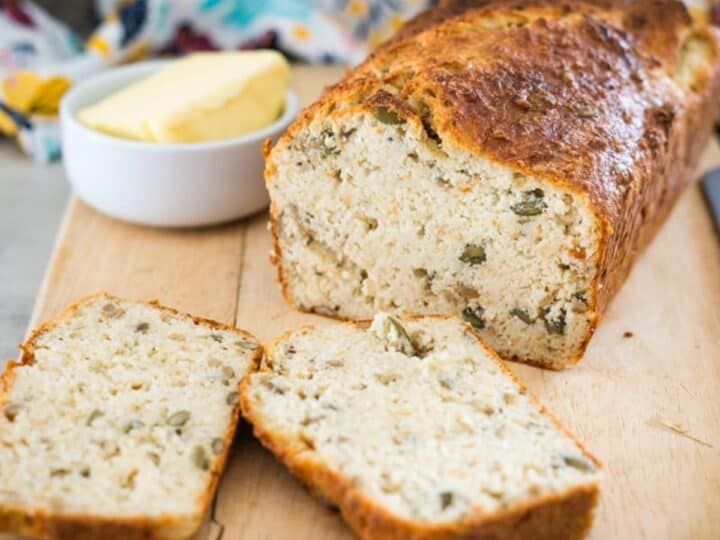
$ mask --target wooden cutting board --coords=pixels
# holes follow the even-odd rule
[[[606,480],[592,539],[720,539],[720,249],[697,184],[688,187],[670,218],[648,250],[639,259],[631,275],[597,331],[582,364],[559,374],[513,363],[511,367],[558,417],[606,464]],[[103,290],[134,299],[156,299],[185,311],[241,326],[265,341],[288,329],[307,323],[330,324],[325,319],[292,311],[282,300],[268,256],[271,245],[264,214],[242,222],[200,230],[170,231],[134,226],[105,218],[73,198],[69,205],[36,307],[33,325],[49,319],[80,296]],[[224,539],[343,539],[352,537],[337,515],[313,499],[252,437],[245,426],[239,434],[213,510],[212,520],[197,537],[216,539],[224,527]],[[323,86],[341,75],[338,69],[306,68],[295,71],[295,85],[306,103],[318,95]],[[706,152],[702,168],[720,164],[720,148],[713,142]]]

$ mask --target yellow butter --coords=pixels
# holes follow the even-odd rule
[[[237,136],[263,128],[276,120],[283,111],[289,78],[289,66],[282,55],[274,51],[245,51],[241,52],[197,53],[177,61],[155,75],[131,85],[79,112],[78,119],[89,128],[124,138],[164,143],[179,143],[209,141]]]

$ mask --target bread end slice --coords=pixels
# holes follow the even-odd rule
[[[0,531],[54,539],[186,539],[198,529],[212,499],[229,452],[239,418],[239,380],[258,365],[263,350],[252,335],[224,324],[184,314],[155,303],[131,302],[100,293],[74,304],[56,319],[37,328],[22,346],[22,360],[8,365],[0,381]]]
[[[346,323],[320,329],[309,327],[284,335],[268,346],[261,369],[244,379],[240,396],[244,416],[253,425],[256,436],[314,493],[339,508],[345,520],[361,539],[446,539],[473,538],[553,540],[582,538],[590,527],[599,496],[601,464],[576,441],[514,377],[494,353],[482,343],[468,325],[456,319],[443,317],[396,318],[381,314],[371,325]]]

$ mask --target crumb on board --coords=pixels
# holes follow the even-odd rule
[[[666,419],[658,415],[647,421],[650,426],[671,431],[672,432],[689,439],[697,443],[710,448],[714,448],[714,446],[708,442],[690,433],[688,429],[679,422]]]
[[[630,338],[634,337],[634,333],[631,331],[625,331],[622,335],[622,337],[627,339]]]

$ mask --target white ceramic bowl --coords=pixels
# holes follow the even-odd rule
[[[298,114],[298,98],[292,91],[288,92],[284,113],[275,123],[261,130],[238,137],[206,143],[162,144],[133,141],[107,135],[87,128],[76,119],[77,112],[130,83],[150,75],[166,66],[170,61],[152,61],[107,70],[77,85],[63,99],[60,108],[64,165],[68,179],[79,197],[96,209],[111,216],[136,223],[158,226],[199,226],[224,222],[250,215],[264,208],[268,203],[268,195],[264,185],[262,145],[265,139],[278,137]]]

